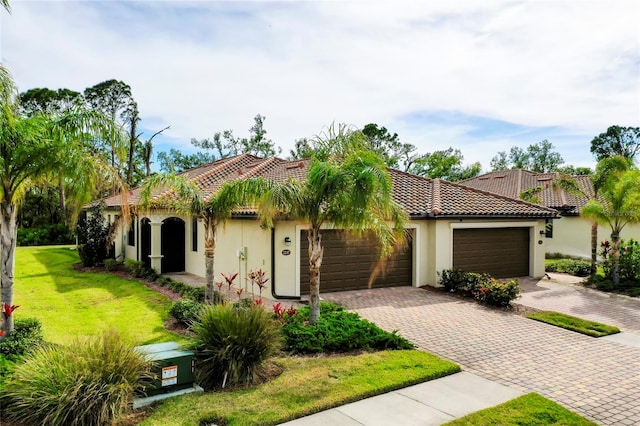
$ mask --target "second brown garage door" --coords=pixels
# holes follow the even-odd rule
[[[529,276],[529,228],[489,228],[487,229],[454,229],[453,234],[453,267],[467,272],[475,272],[488,273],[497,278]]]
[[[320,292],[364,289],[368,288],[369,280],[378,262],[378,250],[375,240],[347,238],[344,231],[325,230],[321,232],[324,249],[323,259],[320,271]],[[397,286],[412,286],[412,240],[406,246],[387,261],[384,274],[375,275],[373,288]],[[300,241],[300,288],[301,294],[309,294],[309,274],[307,232],[302,230]]]

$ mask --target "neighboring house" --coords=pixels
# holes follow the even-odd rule
[[[394,199],[404,207],[409,215],[410,242],[382,266],[378,261],[375,244],[365,239],[355,239],[343,231],[328,229],[323,233],[324,253],[321,276],[322,291],[368,288],[370,279],[375,287],[388,286],[437,284],[439,271],[454,267],[470,271],[488,272],[497,277],[520,276],[542,276],[544,272],[544,237],[545,221],[553,219],[558,214],[552,209],[485,192],[437,179],[430,179],[390,169],[394,187]],[[221,272],[240,272],[240,283],[244,283],[248,272],[260,268],[268,273],[274,297],[297,297],[308,292],[308,262],[305,223],[283,220],[275,222],[274,229],[261,230],[255,210],[244,209],[235,213],[224,228],[218,228],[215,258],[215,279],[219,281]],[[196,218],[182,217],[167,211],[138,212],[128,229],[120,229],[116,238],[116,254],[143,261],[160,273],[185,271],[200,276],[205,276],[203,227]],[[281,181],[289,179],[304,179],[309,161],[288,161],[277,158],[261,158],[244,154],[211,163],[182,173],[199,185],[205,195],[215,192],[221,183],[227,180],[260,177]],[[119,213],[122,197],[115,196],[105,199],[107,207],[106,214],[112,222]],[[128,202],[133,206],[138,202],[139,189],[129,192]]]
[[[538,195],[541,205],[557,210],[563,218],[552,222],[548,225],[545,241],[545,248],[547,253],[559,253],[589,259],[591,255],[591,230],[592,220],[580,216],[580,210],[593,195],[593,186],[589,176],[577,176],[573,177],[589,197],[572,194],[553,185],[554,181],[566,175],[558,173],[540,173],[517,169],[513,170],[496,171],[462,181],[459,183],[472,188],[513,198],[519,198],[522,193],[542,186],[542,190]],[[625,239],[632,237],[640,240],[640,225],[627,225],[622,232],[621,237]],[[611,229],[607,226],[599,225],[598,230],[598,241],[610,240]]]

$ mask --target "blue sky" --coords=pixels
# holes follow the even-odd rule
[[[640,33],[637,26],[640,2],[630,1],[479,2],[475,1],[267,1],[235,2],[207,1],[185,2],[157,1],[12,1],[13,14],[0,16],[0,59],[11,70],[21,90],[37,87],[82,89],[113,77],[129,84],[142,112],[141,129],[149,136],[166,125],[172,126],[157,142],[156,151],[176,148],[191,152],[190,139],[210,137],[215,132],[231,128],[237,136],[246,136],[256,114],[266,115],[267,135],[287,153],[296,139],[317,134],[334,121],[360,127],[370,122],[381,124],[424,153],[451,146],[461,150],[467,162],[480,161],[487,171],[491,157],[514,146],[524,147],[547,138],[570,164],[592,166],[589,141],[611,125],[640,126]]]

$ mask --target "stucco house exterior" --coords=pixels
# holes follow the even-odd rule
[[[542,186],[542,191],[538,194],[542,205],[558,211],[561,216],[561,220],[555,220],[551,222],[545,235],[545,249],[547,253],[558,253],[587,259],[591,258],[591,231],[592,221],[580,215],[580,210],[594,194],[593,185],[588,175],[573,177],[589,197],[583,196],[578,196],[553,185],[554,181],[566,175],[558,173],[539,173],[517,169],[513,170],[496,171],[462,181],[459,184],[472,188],[513,198],[518,198],[523,192]],[[631,238],[640,239],[640,225],[626,225],[621,234],[621,238],[626,239]],[[598,241],[610,240],[611,230],[608,226],[598,225]]]
[[[411,235],[410,241],[381,268],[374,244],[366,239],[357,239],[340,230],[328,229],[323,233],[324,257],[321,272],[322,291],[329,291],[368,288],[371,279],[373,287],[389,286],[437,284],[439,271],[454,267],[469,271],[488,272],[497,277],[538,276],[544,275],[545,222],[558,216],[555,210],[437,179],[429,179],[396,170],[389,169],[394,185],[394,199],[405,208],[411,219],[407,226]],[[272,229],[261,229],[255,210],[244,209],[235,213],[225,226],[218,229],[214,268],[217,281],[221,272],[239,272],[241,284],[251,270],[262,269],[267,272],[272,295],[277,298],[296,298],[308,292],[308,268],[306,224],[295,221],[277,221]],[[179,216],[169,211],[136,212],[129,227],[119,226],[116,237],[116,255],[143,261],[160,273],[186,272],[200,276],[205,276],[203,226],[196,218]],[[309,162],[257,157],[245,154],[234,157],[222,159],[182,173],[201,188],[204,195],[211,194],[226,180],[260,177],[281,181],[304,178]],[[120,213],[122,197],[114,196],[106,199],[106,215],[112,223]],[[140,190],[131,190],[127,201],[132,207],[137,203]]]

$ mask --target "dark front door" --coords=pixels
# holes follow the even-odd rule
[[[185,222],[181,219],[175,217],[171,217],[164,220],[162,224],[161,233],[161,253],[163,256],[161,264],[162,273],[177,272],[181,272],[185,270]]]
[[[151,253],[151,229],[150,220],[147,218],[143,218],[140,223],[140,260],[144,263],[147,268],[151,268],[151,262],[149,257]]]

